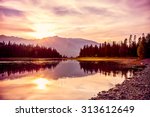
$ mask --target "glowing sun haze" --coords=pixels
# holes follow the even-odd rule
[[[10,35],[22,37],[27,38],[40,38],[57,35],[64,37],[77,37],[89,39],[99,42],[106,40],[119,40],[123,39],[131,34],[136,34],[138,35],[144,33],[148,33],[150,29],[150,0],[0,0],[0,34]]]

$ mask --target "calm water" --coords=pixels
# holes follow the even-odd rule
[[[117,84],[123,82],[125,78],[130,77],[132,76],[134,71],[133,70],[124,68],[124,65],[121,65],[114,62],[82,62],[74,61],[68,60],[70,61],[0,61],[0,99],[56,99],[88,99],[92,97],[92,96],[96,96],[98,92],[105,90],[108,90],[113,87]]]

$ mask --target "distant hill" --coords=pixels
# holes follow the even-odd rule
[[[81,48],[85,45],[98,45],[98,43],[93,41],[88,40],[79,38],[64,38],[56,36],[52,37],[49,37],[37,40],[33,39],[35,40],[31,39],[32,40],[17,37],[11,36],[0,35],[0,42],[4,42],[3,41],[7,43],[10,41],[12,43],[21,44],[19,43],[26,44],[30,44],[35,45],[37,44],[41,46],[50,47],[55,48],[60,54],[65,55],[69,57],[74,57],[79,55],[80,48]]]

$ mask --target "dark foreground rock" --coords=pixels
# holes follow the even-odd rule
[[[117,85],[113,88],[107,91],[103,91],[98,93],[96,97],[92,97],[91,100],[150,100],[150,59],[144,59],[146,60],[142,60],[141,63],[146,66],[143,70],[139,69],[141,70],[137,72],[136,73],[132,78],[127,78],[123,83],[119,85],[119,84]]]

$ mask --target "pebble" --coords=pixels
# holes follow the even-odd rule
[[[120,100],[150,100],[150,59],[144,59],[146,60],[142,60],[141,64],[142,62],[142,67],[139,68],[139,65],[138,68],[139,69],[132,78],[130,77],[125,80],[122,84],[117,84],[114,88],[110,89],[107,91],[103,91],[99,93],[97,93],[99,94],[95,97],[90,98],[93,100],[117,100],[115,99]],[[146,65],[146,67],[144,66],[143,65]],[[133,66],[136,68],[138,67]]]

